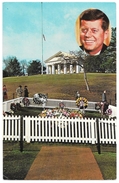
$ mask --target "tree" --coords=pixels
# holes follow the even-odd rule
[[[41,62],[38,60],[34,60],[31,62],[30,63],[27,69],[28,75],[41,74]]]
[[[91,91],[90,90],[88,82],[87,77],[86,71],[87,73],[85,65],[86,61],[89,56],[88,56],[81,50],[78,51],[70,51],[70,53],[74,55],[74,59],[71,58],[72,61],[71,61],[73,64],[73,61],[77,63],[79,66],[83,68],[84,72],[84,79],[86,86],[87,90]]]
[[[21,60],[20,62],[23,75],[25,75],[28,65],[26,60]]]
[[[21,67],[19,62],[16,57],[8,57],[8,58],[3,60],[3,61],[6,66],[4,70],[4,71],[8,73],[8,76],[14,76],[21,75]]]
[[[3,70],[3,77],[8,77],[8,74],[6,70]]]
[[[90,56],[88,56],[84,53],[81,51],[82,52],[78,52],[80,53],[78,57],[77,55],[78,63],[83,69],[84,71],[84,79],[86,86],[87,90],[90,91],[89,82],[88,84],[87,76],[86,72],[87,74],[86,65],[87,64],[85,64],[87,60],[89,57]]]

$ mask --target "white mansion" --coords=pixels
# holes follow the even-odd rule
[[[46,69],[46,74],[61,74],[74,73],[78,73],[83,72],[83,68],[79,65],[76,57],[74,54],[71,54],[59,51],[59,52],[52,56],[46,60],[45,59]]]

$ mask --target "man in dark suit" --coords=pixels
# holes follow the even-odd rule
[[[85,52],[86,53],[90,55],[98,55],[104,51],[107,47],[108,45],[105,44],[105,40],[109,38],[110,34],[109,29],[109,20],[107,16],[101,11],[97,9],[87,9],[89,10],[85,10],[79,17],[80,27],[80,38],[79,36],[80,42],[80,46]]]

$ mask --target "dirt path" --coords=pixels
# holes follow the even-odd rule
[[[90,148],[73,147],[63,146],[52,147],[44,146],[38,154],[36,158],[31,166],[29,171],[25,179],[26,180],[103,180],[103,178],[99,168]]]

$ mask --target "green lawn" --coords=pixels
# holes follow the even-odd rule
[[[99,155],[96,151],[94,154],[96,161],[97,161],[101,171],[103,175],[103,178],[106,180],[115,180],[117,178],[116,171],[116,153],[107,152],[103,152],[103,153]]]
[[[75,95],[76,91],[80,91],[81,96],[85,97],[90,101],[100,101],[101,99],[102,94],[103,90],[107,90],[107,98],[109,102],[111,98],[112,104],[115,104],[114,95],[115,97],[116,87],[116,74],[114,73],[89,73],[87,74],[88,82],[90,87],[90,91],[86,91],[86,86],[84,80],[84,75],[85,74],[81,73],[79,74],[74,74],[46,75],[39,75],[29,76],[9,77],[3,78],[3,84],[7,85],[8,93],[8,99],[12,99],[17,87],[20,85],[24,86],[27,85],[29,90],[29,97],[34,97],[32,96],[36,93],[48,93],[48,98],[65,99],[75,99]],[[15,96],[16,98],[16,93]]]

